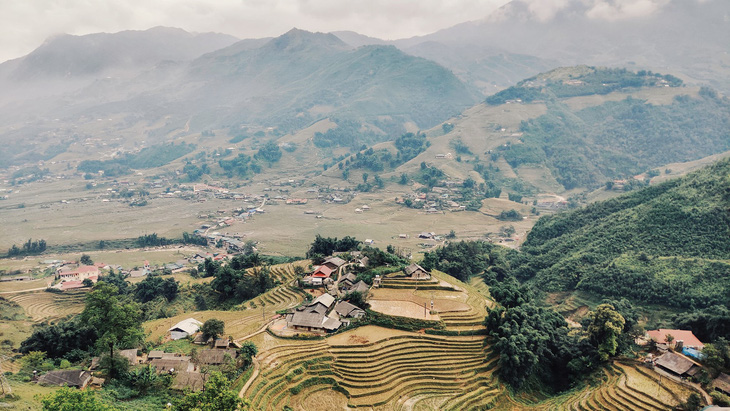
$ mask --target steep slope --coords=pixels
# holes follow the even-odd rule
[[[221,124],[256,121],[286,129],[301,127],[326,116],[372,120],[379,116],[390,116],[394,126],[411,120],[421,127],[432,126],[457,113],[475,102],[478,95],[458,81],[450,72],[430,61],[409,56],[392,47],[382,46],[369,46],[353,49],[332,34],[311,33],[295,29],[255,49],[232,54],[226,49],[204,56],[194,62],[183,83],[199,82],[200,87],[181,97],[199,107],[216,102],[231,108],[216,111],[214,120]]]
[[[711,166],[681,178],[614,199],[590,205],[582,209],[541,218],[530,233],[517,260],[513,262],[516,274],[524,280],[528,279],[546,290],[563,290],[580,289],[613,296],[625,296],[652,303],[686,307],[698,307],[728,303],[730,284],[730,181],[730,159],[724,159]]]

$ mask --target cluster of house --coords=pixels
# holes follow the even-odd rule
[[[704,345],[690,330],[664,329],[647,331],[644,341],[651,339],[656,341],[658,351],[663,354],[656,357],[649,355],[646,361],[655,367],[673,376],[683,378],[693,378],[701,371],[702,365],[695,360],[701,360],[705,357],[702,352]],[[722,372],[711,384],[712,388],[730,396],[730,376]],[[675,351],[669,351],[670,347]]]
[[[365,311],[358,307],[345,301],[341,301],[335,304],[336,298],[330,294],[326,293],[319,296],[308,305],[299,307],[286,314],[287,329],[294,331],[301,331],[319,333],[326,333],[333,332],[343,326],[349,325],[351,319],[361,318],[365,315]]]
[[[158,374],[169,374],[174,376],[171,388],[180,390],[189,389],[195,391],[201,390],[205,382],[204,368],[210,366],[219,366],[237,358],[241,347],[236,343],[225,339],[219,339],[204,341],[200,332],[201,322],[189,317],[170,328],[170,336],[173,340],[195,336],[193,343],[211,347],[196,351],[195,358],[178,353],[167,353],[160,350],[154,350],[145,355],[139,355],[137,349],[119,350],[119,355],[127,359],[131,366],[148,364],[153,367]],[[90,385],[101,385],[105,380],[93,377],[93,372],[99,367],[99,358],[93,358],[89,370],[64,370],[50,371],[36,379],[39,384],[50,386],[66,386],[80,388],[84,388]]]
[[[444,211],[449,211],[456,212],[465,210],[466,206],[456,201],[458,194],[450,189],[462,183],[449,180],[440,182],[446,187],[433,187],[429,193],[416,193],[409,196],[410,200],[415,204],[424,204],[420,207],[424,209],[426,213],[440,213]],[[401,205],[405,202],[406,198],[400,198],[395,201]]]

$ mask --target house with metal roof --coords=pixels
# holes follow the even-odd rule
[[[172,340],[177,340],[185,338],[198,332],[203,323],[193,318],[188,318],[178,323],[169,329],[170,335]]]
[[[48,386],[65,386],[83,389],[88,385],[91,380],[92,376],[90,372],[85,370],[59,370],[55,371],[50,371],[40,377],[37,384]]]
[[[658,367],[675,375],[682,377],[694,376],[701,368],[698,364],[683,356],[672,352],[667,352],[656,359],[655,364]]]
[[[406,276],[412,279],[430,279],[431,276],[429,272],[417,264],[414,263],[404,268],[404,273],[405,271]]]

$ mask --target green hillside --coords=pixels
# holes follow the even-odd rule
[[[545,102],[548,109],[547,114],[523,122],[520,128],[523,133],[519,143],[503,146],[499,152],[513,169],[524,165],[543,165],[548,167],[556,180],[568,190],[580,187],[596,187],[610,180],[629,177],[672,162],[691,161],[730,149],[730,102],[708,89],[702,89],[696,98],[680,94],[668,105],[656,105],[632,96],[639,90],[650,88],[680,87],[682,83],[676,77],[641,71],[635,73],[622,69],[604,69],[580,66],[575,68],[560,69],[525,80],[515,86],[489,97],[487,103],[493,105],[519,100],[523,103],[538,101]],[[600,104],[578,109],[570,107],[568,99],[580,96],[602,96],[614,92],[624,92],[627,97],[618,101],[607,99]]]
[[[685,307],[702,307],[730,302],[730,194],[730,160],[726,159],[687,176],[610,200],[592,204],[582,209],[541,218],[529,234],[520,254],[513,261],[514,272],[521,280],[529,280],[545,290],[583,290],[605,295],[629,297],[646,302]]]

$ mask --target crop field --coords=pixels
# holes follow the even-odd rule
[[[6,296],[7,299],[16,303],[22,307],[26,314],[32,321],[37,322],[62,318],[74,314],[80,313],[83,309],[86,291],[69,291],[62,293],[51,293],[43,291],[13,294]]]
[[[346,406],[353,408],[411,409],[422,401],[436,401],[441,409],[458,410],[493,402],[502,390],[493,375],[495,359],[483,336],[444,337],[396,330],[373,326],[364,326],[320,340],[308,341],[284,340],[265,334],[252,340],[264,344],[258,356],[261,372],[245,394],[252,400],[256,408],[277,410],[287,406],[297,409],[311,409],[311,404],[323,401],[336,408]],[[389,299],[371,301],[374,305],[404,303],[414,305],[423,316],[422,308],[415,301],[423,301],[433,293],[435,301],[453,310],[443,310],[448,331],[481,329],[488,299],[472,287],[441,273],[437,279],[418,283],[446,286],[453,290],[416,291],[415,281],[389,280],[398,283],[411,284],[413,288],[387,288],[376,290],[375,294]]]
[[[562,410],[627,410],[657,411],[672,409],[687,399],[692,391],[665,377],[659,381],[658,374],[640,365],[629,365],[616,362],[604,369],[601,381],[595,386],[590,386],[564,394],[536,404],[523,403],[513,398],[505,398],[498,404],[498,408],[509,409]]]

